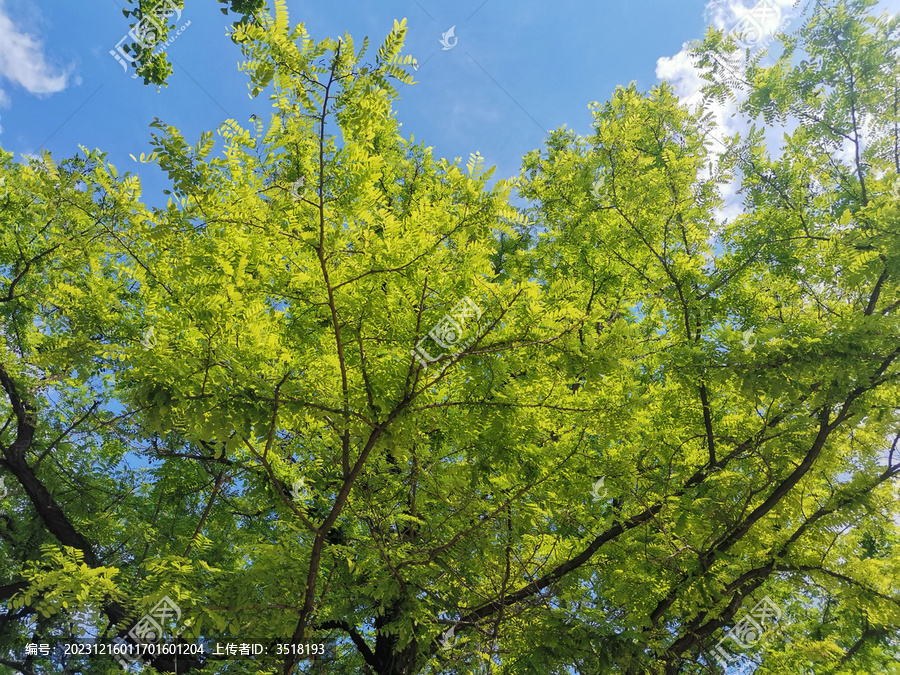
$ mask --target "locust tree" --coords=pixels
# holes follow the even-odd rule
[[[110,53],[125,69],[134,68],[133,77],[142,77],[145,85],[167,86],[167,82],[173,71],[165,47],[177,34],[177,29],[182,25],[182,15],[185,8],[185,0],[127,0],[127,6],[121,9],[122,13],[129,21],[127,33]],[[246,25],[254,25],[258,20],[257,15],[267,8],[266,0],[216,0],[223,15],[237,17],[231,26],[235,28]]]
[[[172,126],[157,120],[149,156],[172,180],[167,207],[143,205],[138,181],[93,152],[60,165],[17,166],[4,156],[0,304],[3,331],[1,465],[7,485],[1,536],[4,664],[24,672],[107,672],[111,659],[25,655],[24,642],[84,632],[121,637],[165,596],[178,605],[177,645],[211,640],[264,642],[269,654],[254,661],[225,660],[212,654],[151,660],[147,672],[244,673],[723,673],[720,658],[748,656],[765,672],[896,672],[898,605],[898,279],[897,22],[872,15],[870,1],[851,0],[817,4],[771,68],[752,58],[725,82],[715,64],[734,61],[735,42],[714,30],[698,48],[713,98],[735,97],[752,131],[715,141],[710,116],[681,106],[669,87],[620,89],[594,110],[590,136],[559,129],[524,159],[521,177],[492,184],[480,156],[448,162],[403,133],[392,109],[399,83],[411,86],[414,59],[401,53],[406,24],[400,21],[377,50],[346,36],[317,42],[289,22],[283,3],[234,29],[253,94],[269,93],[274,111],[243,126],[233,119],[190,143]],[[725,638],[763,600],[777,619],[744,651]],[[728,184],[740,185],[740,216],[723,217]],[[763,125],[781,123],[787,128],[781,147],[763,143]],[[324,655],[297,657],[300,644],[324,644]]]

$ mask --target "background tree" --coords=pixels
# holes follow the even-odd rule
[[[144,84],[166,85],[168,78],[173,71],[165,51],[160,49],[160,45],[165,45],[173,29],[179,28],[177,22],[185,5],[185,0],[127,0],[129,6],[122,9],[123,16],[131,18],[129,28],[128,41],[121,47],[137,74],[143,77]],[[219,9],[226,16],[232,14],[238,16],[232,25],[236,28],[241,25],[252,24],[257,20],[256,15],[267,8],[266,0],[217,0],[218,4],[225,5]]]
[[[272,657],[255,662],[155,660],[157,671],[378,673],[721,673],[711,649],[751,606],[768,596],[784,614],[753,653],[761,672],[897,672],[897,473],[898,252],[895,19],[870,16],[871,1],[818,4],[771,69],[749,61],[743,82],[721,83],[714,64],[736,46],[714,31],[699,48],[715,96],[740,96],[746,119],[790,122],[782,149],[766,149],[761,127],[716,146],[706,119],[681,107],[669,88],[619,88],[607,104],[593,104],[594,133],[588,138],[560,129],[524,160],[522,177],[492,187],[477,154],[463,167],[402,136],[391,110],[394,80],[412,84],[400,22],[372,56],[348,36],[316,42],[289,23],[283,3],[234,30],[255,95],[270,90],[275,113],[244,128],[231,119],[219,129],[223,153],[215,158],[212,132],[191,146],[175,128],[157,120],[151,157],[172,179],[171,202],[162,210],[142,206],[137,182],[90,153],[63,169],[1,165],[12,195],[5,198],[0,291],[4,333],[2,463],[10,484],[2,536],[5,663],[24,672],[106,672],[109,660],[26,658],[25,640],[76,633],[85,626],[120,635],[164,595],[182,608],[182,638],[271,641]],[[328,662],[274,656],[280,643],[327,642]],[[745,199],[740,217],[722,219],[723,185],[738,179]],[[532,205],[524,214],[509,206],[513,187]]]

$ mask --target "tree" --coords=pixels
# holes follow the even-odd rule
[[[868,0],[818,4],[772,68],[748,62],[741,82],[721,83],[714,65],[736,45],[715,31],[698,48],[714,96],[739,96],[746,119],[798,121],[778,153],[764,147],[761,127],[712,145],[708,116],[684,109],[666,85],[642,95],[632,85],[593,107],[594,133],[588,138],[560,129],[524,160],[522,177],[493,186],[477,154],[463,167],[402,136],[391,110],[394,80],[412,84],[400,21],[372,58],[348,36],[316,42],[290,24],[283,5],[234,30],[255,94],[271,90],[275,111],[268,124],[224,123],[220,158],[211,132],[190,146],[177,129],[158,120],[150,159],[170,174],[172,200],[163,210],[143,206],[136,178],[118,174],[98,152],[45,169],[1,162],[8,187],[0,263],[4,338],[2,462],[10,487],[2,533],[5,663],[24,672],[105,672],[109,658],[26,657],[22,643],[85,628],[122,636],[165,596],[177,604],[180,645],[225,638],[266,642],[270,656],[251,663],[205,656],[152,661],[159,672],[500,673],[714,673],[748,611],[760,606],[781,618],[751,650],[761,672],[895,672],[900,611],[898,536],[898,198],[896,19],[870,16]],[[740,217],[721,219],[723,184],[738,179],[745,199]],[[324,644],[325,661],[292,653],[306,643]],[[509,205],[513,188],[532,205],[522,213]]]
[[[141,76],[145,85],[152,84],[165,86],[173,70],[163,46],[167,44],[173,29],[179,28],[176,22],[180,19],[186,0],[128,0],[129,7],[123,8],[122,12],[125,17],[133,17],[128,33],[116,50],[118,54],[117,59],[127,60],[135,69],[135,75]],[[235,14],[239,18],[231,24],[235,28],[256,22],[258,14],[266,8],[266,0],[216,0],[224,6],[219,9],[224,15]]]

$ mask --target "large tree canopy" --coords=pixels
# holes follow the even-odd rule
[[[112,657],[28,654],[26,644],[84,635],[123,636],[165,597],[178,606],[179,644],[229,639],[267,643],[271,656],[253,661],[157,656],[145,672],[419,675],[429,673],[722,673],[716,646],[760,601],[778,608],[778,619],[747,653],[762,673],[898,673],[900,408],[900,146],[898,20],[871,14],[872,0],[818,2],[770,68],[751,58],[735,75],[735,43],[715,30],[698,47],[711,98],[733,98],[752,131],[718,140],[711,116],[685,109],[665,84],[647,93],[624,87],[593,108],[593,133],[585,138],[562,128],[524,159],[521,177],[493,185],[477,154],[466,164],[434,158],[430,148],[402,135],[392,110],[394,82],[413,83],[401,21],[374,53],[348,36],[314,42],[276,1],[274,15],[259,12],[233,30],[255,93],[270,92],[275,113],[243,127],[233,120],[208,133],[191,146],[177,129],[158,120],[150,157],[172,180],[167,208],[145,206],[136,176],[119,174],[97,150],[57,164],[49,157],[23,165],[0,155],[6,193],[0,198],[0,476],[5,480],[0,523],[0,665],[21,673],[109,673]],[[276,654],[276,645],[326,644],[325,659]],[[739,186],[740,215],[722,215],[731,183]],[[764,143],[765,125],[785,125],[779,145]]]

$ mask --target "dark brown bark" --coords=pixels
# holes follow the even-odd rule
[[[75,548],[82,553],[84,563],[93,568],[103,566],[88,539],[77,529],[26,460],[27,453],[33,447],[37,428],[37,412],[35,404],[15,383],[4,366],[0,363],[0,383],[7,396],[16,420],[16,439],[8,446],[0,446],[0,465],[10,471],[24,490],[47,530],[64,546]],[[169,657],[159,657],[151,662],[159,672],[184,673],[200,665],[197,661],[175,660]],[[120,603],[109,599],[102,608],[111,625],[123,625],[129,614]],[[0,597],[10,597],[28,585],[23,582],[14,582],[0,587]],[[120,636],[127,638],[128,625],[117,631]]]

